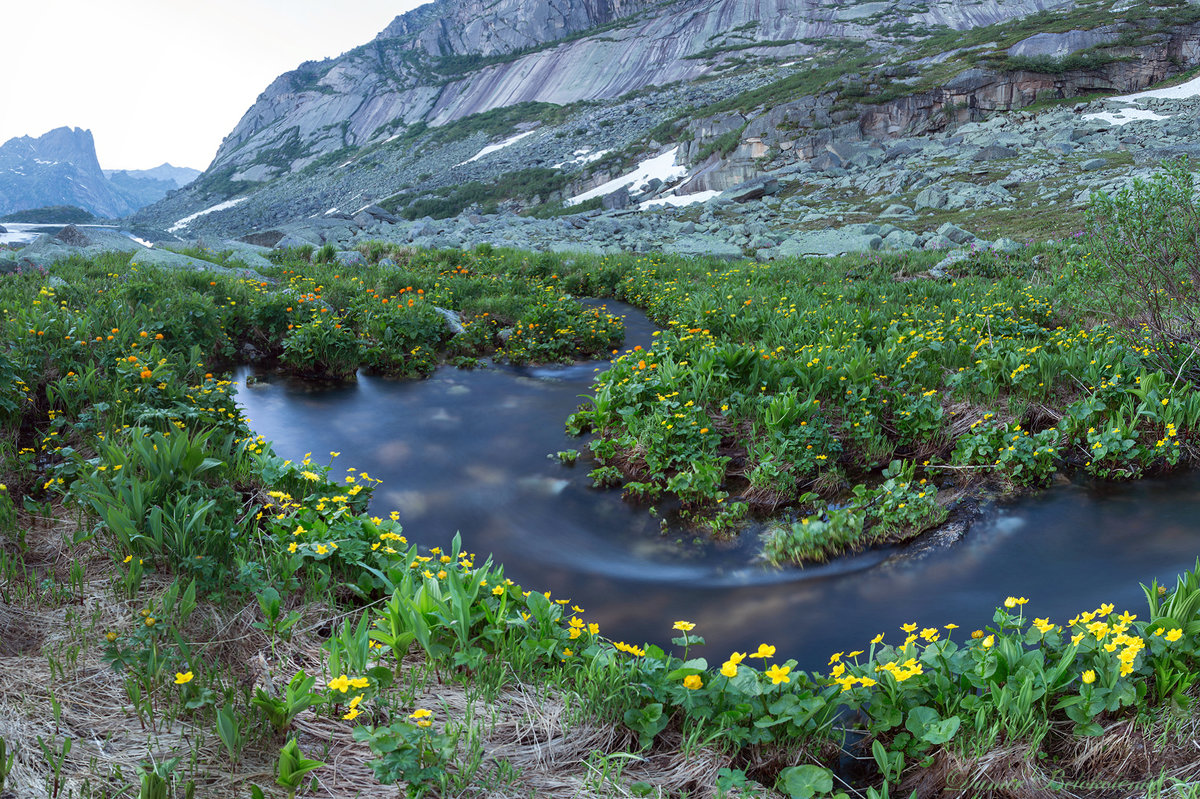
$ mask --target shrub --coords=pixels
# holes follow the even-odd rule
[[[1180,354],[1188,357],[1195,352],[1200,333],[1200,211],[1193,196],[1194,180],[1187,157],[1163,163],[1163,170],[1149,181],[1135,180],[1132,186],[1112,195],[1101,193],[1093,195],[1086,215],[1094,261],[1087,261],[1092,292],[1100,302],[1100,311],[1111,317],[1114,325],[1140,337],[1145,335],[1161,349],[1158,358],[1169,369]],[[1200,378],[1200,366],[1192,362],[1187,373],[1195,383]]]

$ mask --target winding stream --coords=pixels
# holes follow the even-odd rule
[[[755,564],[756,534],[753,529],[731,544],[696,543],[685,532],[660,533],[658,518],[622,500],[618,491],[591,489],[586,455],[572,468],[549,456],[568,448],[587,453],[586,440],[567,437],[562,424],[586,394],[599,363],[524,369],[500,367],[470,371],[441,368],[428,380],[403,383],[361,376],[356,384],[318,389],[261,374],[262,381],[245,388],[246,369],[238,373],[239,400],[256,433],[267,436],[282,457],[326,462],[330,451],[340,452],[330,476],[338,479],[351,466],[383,480],[372,501],[371,513],[384,516],[396,509],[410,541],[443,547],[458,530],[468,551],[492,554],[515,582],[573,600],[613,640],[668,644],[674,619],[693,620],[709,644],[700,651],[712,661],[766,642],[778,645],[777,659],[796,658],[802,668],[823,669],[833,651],[863,648],[880,631],[894,641],[905,621],[933,627],[953,622],[968,630],[990,623],[994,608],[1010,594],[1029,597],[1025,612],[1058,621],[1106,601],[1145,614],[1139,582],[1173,581],[1200,554],[1200,474],[1114,486],[1060,485],[1032,498],[988,514],[956,545],[912,560],[895,551],[877,551],[802,570],[775,570]],[[637,309],[610,301],[609,310],[626,315],[627,345],[649,345],[652,326]]]

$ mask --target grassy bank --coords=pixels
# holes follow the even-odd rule
[[[691,620],[662,619],[671,648],[610,640],[572,600],[513,585],[486,556],[461,551],[456,540],[410,542],[394,520],[366,510],[376,480],[323,454],[289,463],[245,426],[222,370],[247,357],[306,377],[338,379],[360,369],[416,377],[445,362],[471,368],[485,354],[524,363],[613,353],[620,321],[573,303],[572,296],[614,296],[644,307],[663,328],[651,349],[621,353],[571,425],[594,428],[595,477],[641,497],[677,495],[692,519],[724,534],[753,512],[780,518],[764,547],[777,560],[808,559],[911,535],[942,517],[947,494],[973,490],[978,480],[1038,485],[1061,467],[1121,478],[1166,470],[1188,460],[1200,403],[1168,367],[1188,368],[1175,343],[1098,325],[1094,280],[1105,266],[1079,245],[1039,246],[1013,257],[975,253],[943,280],[922,278],[936,254],[736,265],[654,257],[593,258],[504,252],[426,253],[366,244],[367,268],[310,263],[311,252],[285,252],[267,281],[246,280],[217,252],[212,273],[139,271],[115,254],[2,280],[0,524],[0,770],[17,796],[360,796],[398,794],[530,796],[931,795],[943,790],[1021,797],[1055,784],[1098,797],[1137,783],[1165,795],[1197,771],[1188,743],[1200,642],[1200,579],[1189,573],[1174,587],[1148,586],[1146,608],[1096,607],[1067,620],[1036,617],[1037,598],[1000,597],[992,624],[973,632],[922,619],[831,656],[825,673],[802,672],[768,641],[748,653],[709,652]],[[464,331],[453,337],[437,308],[456,311]]]

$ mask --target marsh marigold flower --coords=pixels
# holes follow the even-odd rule
[[[673,630],[686,631],[684,632],[690,631],[695,628],[695,624],[687,621],[676,621],[673,626]]]
[[[419,727],[427,727],[431,726],[432,722],[431,718],[433,714],[430,710],[424,709],[418,709],[409,716],[411,717]]]
[[[1089,669],[1083,672],[1081,676],[1082,682],[1085,684],[1093,684],[1096,678],[1096,674],[1094,670]]]
[[[683,680],[684,687],[690,690],[699,690],[703,685],[702,678],[698,675],[694,674],[686,676]]]
[[[781,683],[790,683],[790,678],[788,675],[790,671],[790,667],[786,666],[782,666],[775,664],[765,671],[765,675],[772,680],[773,685],[777,685]]]
[[[184,673],[176,673],[174,683],[177,685],[182,685],[191,681],[194,677],[194,673],[190,670]]]
[[[766,658],[773,657],[777,648],[766,644],[760,644],[757,651],[748,656],[752,658]]]

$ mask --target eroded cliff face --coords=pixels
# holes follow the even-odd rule
[[[949,0],[938,2],[895,0],[852,5],[832,0],[505,0],[440,0],[397,18],[374,41],[336,59],[307,64],[274,80],[223,143],[211,168],[238,167],[241,178],[260,180],[302,168],[324,153],[380,141],[416,121],[438,126],[481,112],[525,102],[545,102],[562,105],[591,100],[609,100],[649,87],[703,79],[722,68],[726,58],[805,58],[823,41],[847,38],[877,46],[887,43],[889,27],[901,23],[927,28],[942,25],[961,30],[1073,5],[1071,0]]]

